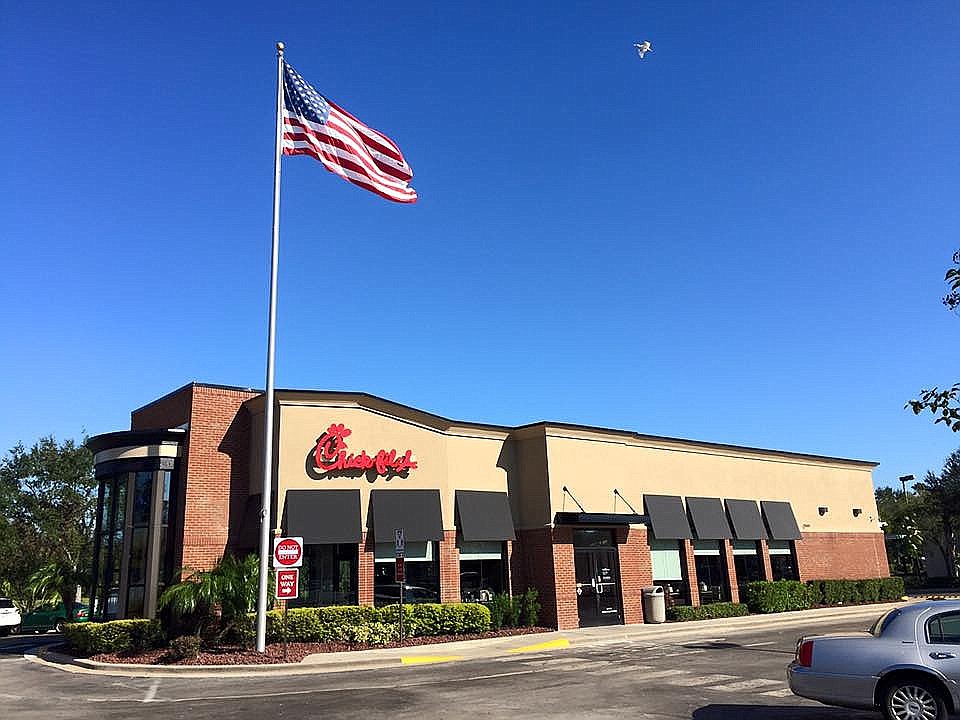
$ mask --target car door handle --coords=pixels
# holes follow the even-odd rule
[[[931,658],[936,660],[953,659],[957,656],[953,653],[941,652],[933,652],[929,654]]]

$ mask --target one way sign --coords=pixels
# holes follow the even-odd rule
[[[290,599],[299,597],[298,583],[299,577],[299,568],[291,568],[289,569],[278,569],[276,575],[276,580],[275,597],[278,599]]]

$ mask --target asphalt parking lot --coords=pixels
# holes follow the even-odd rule
[[[792,696],[786,685],[784,669],[793,656],[795,639],[803,633],[861,630],[870,622],[859,618],[797,626],[745,630],[671,642],[667,631],[658,642],[618,641],[572,645],[567,649],[499,658],[303,676],[111,678],[89,672],[67,672],[31,662],[20,655],[29,647],[60,640],[56,635],[6,638],[0,642],[0,698],[6,718],[151,718],[203,720],[217,718],[309,718],[327,716],[342,718],[544,718],[568,717],[709,720],[875,720],[879,715],[829,708]]]

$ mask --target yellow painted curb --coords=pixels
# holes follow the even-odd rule
[[[463,656],[406,656],[401,658],[401,663],[404,665],[423,664],[449,662],[463,659]]]
[[[522,647],[509,650],[508,652],[512,653],[535,652],[545,650],[564,648],[569,647],[569,640],[565,639],[560,639]]]

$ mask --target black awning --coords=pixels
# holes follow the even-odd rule
[[[287,490],[282,519],[283,533],[288,536],[302,536],[304,545],[316,544],[359,543],[361,538],[360,505],[360,490]]]
[[[796,540],[802,537],[790,503],[781,501],[761,501],[761,508],[772,539],[781,540]]]
[[[725,504],[734,532],[734,538],[741,540],[758,540],[767,538],[756,500],[736,500],[726,499]]]
[[[648,495],[644,494],[644,506],[653,529],[654,538],[664,540],[693,538],[682,500],[679,496],[659,495]]]
[[[686,502],[687,508],[690,515],[697,539],[708,540],[731,539],[733,536],[721,500],[717,498],[687,497]]]
[[[260,494],[247,496],[245,503],[244,510],[236,541],[238,550],[247,550],[259,547],[260,515],[262,498]]]
[[[370,499],[372,520],[375,543],[395,542],[395,529],[403,529],[405,540],[411,542],[441,540],[443,536],[442,520],[439,490],[372,490]]]
[[[634,524],[649,524],[649,516],[631,513],[594,513],[572,512],[557,512],[554,518],[554,525],[613,525],[622,526]]]
[[[500,492],[455,490],[455,506],[456,524],[464,541],[483,541],[514,540],[515,536],[511,511],[506,493]]]

